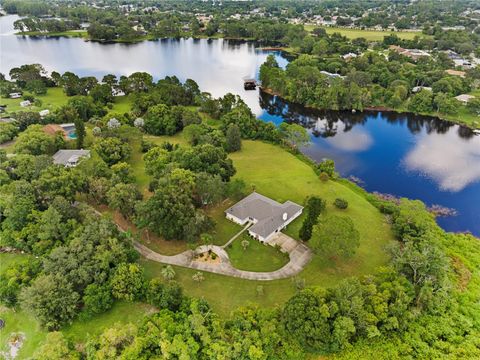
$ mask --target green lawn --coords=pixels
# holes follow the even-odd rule
[[[123,114],[129,112],[131,109],[132,101],[131,96],[128,95],[124,96],[118,96],[114,97],[113,108],[108,112],[113,113],[118,113]]]
[[[0,273],[2,273],[12,264],[22,261],[29,258],[30,255],[13,253],[0,253]]]
[[[32,31],[22,32],[16,33],[16,35],[31,36],[37,36],[58,37],[73,37],[86,38],[87,36],[87,31],[85,30],[68,30],[70,31],[56,32],[49,32],[47,33],[39,31]]]
[[[125,324],[129,323],[140,324],[144,316],[152,313],[156,311],[154,307],[141,303],[132,303],[121,301],[117,301],[111,309],[105,313],[101,314],[90,320],[83,320],[77,319],[72,324],[60,330],[75,343],[83,344],[90,338],[97,336],[104,330],[111,327],[117,323]],[[24,334],[25,340],[20,350],[16,359],[25,359],[30,358],[38,347],[46,339],[47,331],[41,328],[36,320],[29,314],[21,310],[14,311],[10,309],[0,306],[0,316],[5,322],[5,328],[0,331],[0,351],[5,350],[8,342],[12,335],[20,332]]]
[[[12,99],[8,98],[0,97],[0,104],[7,104],[7,113],[15,112],[20,110],[25,111],[39,111],[45,109],[54,110],[63,105],[67,103],[68,99],[64,93],[62,88],[58,87],[47,88],[47,93],[44,95],[34,95],[34,97],[40,99],[42,103],[41,106],[32,106],[25,108],[21,107],[20,103],[24,99]]]
[[[245,233],[244,233],[232,242],[226,250],[233,266],[239,269],[243,270],[261,272],[274,271],[279,269],[289,262],[288,254],[282,253],[280,250],[269,245],[263,244],[251,238]],[[245,239],[249,241],[249,246],[244,250],[242,246],[242,241]]]
[[[388,257],[384,250],[385,246],[393,240],[393,236],[384,216],[358,193],[338,182],[329,181],[325,184],[319,180],[311,167],[280,147],[256,141],[243,141],[242,151],[230,154],[237,171],[236,177],[241,178],[260,193],[282,202],[290,200],[303,204],[306,195],[316,194],[327,200],[327,212],[343,214],[351,217],[360,233],[360,246],[355,256],[349,260],[333,260],[317,255],[298,276],[305,279],[307,287],[313,285],[325,287],[332,286],[349,276],[373,273],[377,267],[386,264]],[[176,267],[177,279],[183,286],[188,295],[204,298],[210,302],[215,310],[225,316],[236,307],[250,302],[269,307],[282,304],[296,292],[291,279],[268,282],[260,282],[238,279],[209,273],[205,273],[205,281],[198,285],[191,278],[195,270]],[[162,264],[141,259],[140,263],[144,266],[147,276],[152,277],[159,277]],[[258,266],[257,271],[263,266],[270,266],[269,263],[255,263],[249,258],[236,258],[233,252],[234,260],[241,266],[246,265],[251,271],[253,266]],[[288,226],[286,233],[297,239],[303,216]],[[349,201],[349,208],[342,212],[331,205],[335,197],[341,197]],[[234,229],[227,230],[222,226],[229,226],[227,221],[217,228],[217,232],[226,233],[215,241],[221,245],[228,236],[228,232],[235,233]],[[259,285],[264,286],[264,295],[258,296],[255,289]],[[220,205],[217,209],[218,214],[215,219],[224,219]],[[266,261],[267,256],[258,255],[260,262]],[[241,245],[238,238],[233,244]],[[252,249],[258,245],[251,242]],[[229,205],[225,204],[224,211]]]
[[[243,141],[243,147],[241,151],[230,155],[238,172],[236,176],[241,178],[262,194],[281,202],[289,200],[302,204],[308,195],[318,195],[327,201],[327,212],[351,216],[360,234],[360,246],[356,254],[352,259],[335,263],[316,255],[313,260],[301,274],[315,283],[320,284],[334,284],[340,278],[352,275],[365,274],[373,271],[376,267],[385,263],[387,258],[384,248],[393,238],[390,228],[383,215],[361,195],[356,193],[341,183],[332,181],[324,183],[319,180],[311,167],[279,147],[261,142]],[[293,222],[287,230],[288,234],[298,239],[298,231],[302,222],[302,217]],[[345,210],[338,210],[333,206],[333,202],[336,197],[341,197],[349,201],[349,208]]]
[[[24,342],[18,353],[17,359],[26,359],[32,356],[35,351],[38,347],[45,339],[47,331],[41,329],[37,321],[30,315],[20,310],[14,311],[0,305],[0,316],[5,322],[5,327],[0,330],[0,352],[8,349],[8,343],[14,334],[22,333],[24,337]]]
[[[224,211],[234,203],[229,200],[227,200],[207,210],[207,214],[214,219],[216,225],[214,231],[212,232],[213,238],[214,236],[213,244],[218,245],[223,245],[237,233],[242,230],[241,226],[227,219],[226,219]]]
[[[129,323],[140,324],[144,316],[144,315],[156,312],[156,309],[150,305],[142,303],[135,303],[123,301],[117,301],[110,310],[91,319],[87,320],[76,320],[70,325],[62,329],[63,333],[77,342],[85,342],[89,337],[93,337],[99,335],[104,330],[111,327],[116,323],[120,323],[124,324]]]
[[[184,136],[184,132],[180,132],[170,136],[168,135],[157,136],[153,135],[144,135],[144,139],[149,141],[155,144],[160,145],[165,142],[169,142],[173,144],[178,144],[181,146],[189,146],[187,140]]]
[[[369,41],[381,41],[385,38],[383,37],[393,34],[397,35],[400,39],[411,40],[416,36],[425,37],[428,35],[423,34],[419,31],[413,31],[409,32],[405,31],[385,31],[371,30],[353,29],[337,27],[322,27],[326,30],[327,34],[339,33],[347,38],[352,39],[362,37]],[[311,32],[315,28],[323,26],[309,25],[304,25],[304,29]]]
[[[200,283],[195,282],[191,276],[197,272],[197,270],[173,266],[176,273],[175,279],[182,285],[186,294],[193,297],[206,299],[212,307],[214,311],[223,317],[228,317],[233,309],[250,304],[254,304],[263,307],[274,307],[283,305],[287,299],[291,297],[296,291],[293,283],[291,279],[261,282],[246,280],[205,272],[203,272],[205,280]],[[163,265],[152,261],[141,258],[139,262],[143,267],[148,278],[160,278]],[[263,286],[264,292],[261,296],[257,294],[257,286]]]

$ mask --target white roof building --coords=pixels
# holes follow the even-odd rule
[[[430,87],[418,86],[416,86],[412,88],[412,92],[415,93],[420,92],[422,90],[432,91],[432,88]]]
[[[471,100],[475,98],[476,97],[468,94],[462,94],[457,96],[456,95],[455,99],[465,104],[466,104]]]
[[[31,102],[29,100],[25,100],[21,102],[20,101],[20,106],[22,107],[26,107],[31,106]]]
[[[358,55],[354,53],[350,53],[352,52],[342,55],[342,57],[344,60],[348,60],[354,58],[356,58]]]

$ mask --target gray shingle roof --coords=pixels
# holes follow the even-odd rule
[[[90,150],[58,150],[53,156],[53,160],[54,164],[57,164],[66,165],[70,162],[75,162],[82,157],[90,157]]]
[[[288,201],[283,204],[281,204],[263,195],[254,192],[249,195],[225,211],[228,214],[230,214],[242,220],[249,218],[257,219],[257,223],[252,226],[249,230],[263,237],[267,237],[281,226],[299,211],[303,209],[303,207],[293,202]],[[288,214],[286,220],[283,219],[284,214]]]

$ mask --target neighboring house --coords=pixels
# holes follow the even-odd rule
[[[451,69],[447,70],[445,72],[450,75],[454,76],[458,76],[464,78],[466,74],[464,71],[459,71]]]
[[[269,242],[275,234],[282,230],[302,213],[303,207],[290,201],[286,201],[283,205],[277,202],[256,192],[249,195],[225,211],[226,218],[240,225],[244,225],[250,222],[254,224],[248,230],[249,234],[256,239],[262,242]]]
[[[474,64],[468,60],[460,58],[461,59],[453,59],[453,61],[456,67],[461,67],[465,69],[470,69],[474,67]]]
[[[112,89],[112,95],[116,97],[119,96],[124,96],[126,95],[125,92],[121,91],[123,90],[116,89]]]
[[[325,75],[330,78],[342,78],[343,80],[344,76],[340,75],[341,74],[332,73],[325,71],[320,71],[321,74]]]
[[[396,45],[392,45],[388,48],[400,54],[408,57],[415,61],[422,57],[430,57],[431,55],[427,52],[422,50],[416,49],[405,49],[399,46]]]
[[[53,156],[53,160],[54,164],[58,164],[67,167],[76,167],[82,158],[90,158],[90,150],[58,150]]]
[[[75,127],[74,123],[67,123],[63,124],[49,124],[45,125],[43,129],[45,133],[52,135],[54,135],[58,132],[59,132],[63,133],[65,140],[69,140],[76,139],[76,136]]]
[[[31,106],[31,102],[29,100],[25,100],[21,102],[20,101],[20,106],[22,107],[26,107]]]
[[[13,93],[10,93],[9,96],[11,99],[16,99],[21,98],[22,94],[17,92]]]
[[[416,86],[412,88],[412,92],[415,93],[420,92],[422,90],[432,91],[432,88],[430,87],[418,86]]]
[[[39,111],[39,115],[42,117],[48,116],[50,113],[51,112],[47,109]]]
[[[349,60],[353,58],[356,58],[357,56],[357,54],[353,53],[349,53],[342,55],[342,57],[343,59],[348,61]]]
[[[475,98],[475,96],[470,95],[466,94],[462,94],[457,96],[456,95],[455,99],[463,103],[463,104],[467,104],[470,100]]]
[[[59,125],[66,135],[68,137],[73,134],[75,133],[75,124],[73,123],[64,123]]]

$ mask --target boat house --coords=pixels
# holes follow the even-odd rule
[[[247,90],[255,90],[257,85],[257,83],[255,79],[244,79],[244,89]]]

